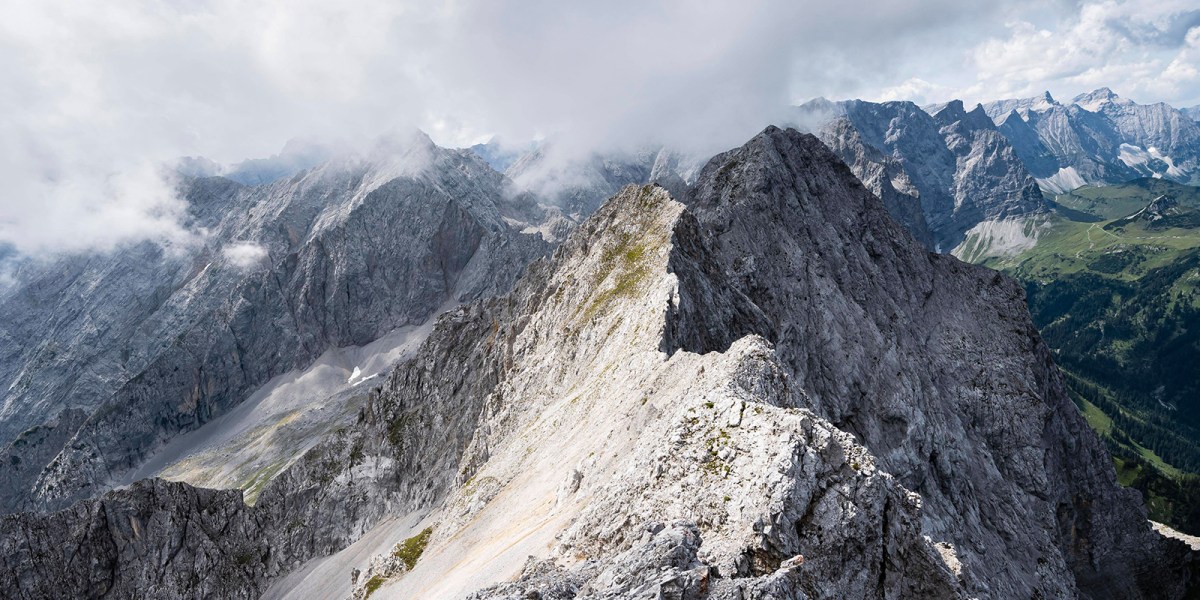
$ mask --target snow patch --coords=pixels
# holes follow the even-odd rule
[[[1099,113],[1105,105],[1111,103],[1109,99],[1101,97],[1090,97],[1089,99],[1079,102],[1075,102],[1076,105],[1083,109],[1093,113]]]
[[[1053,99],[1048,92],[1047,92],[1042,95],[1035,98],[1028,108],[1027,111],[1031,110],[1040,113],[1051,109],[1058,105],[1057,101]]]
[[[1176,167],[1174,160],[1169,156],[1163,154],[1154,146],[1143,148],[1126,143],[1122,143],[1119,148],[1119,160],[1128,166],[1140,172],[1152,174],[1154,178],[1160,178],[1164,175],[1175,177],[1183,177],[1183,171]],[[1167,165],[1166,171],[1161,172],[1152,168],[1149,163],[1155,159]]]

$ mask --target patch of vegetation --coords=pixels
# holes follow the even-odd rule
[[[1145,262],[1145,253],[1139,249],[1133,248],[1131,249],[1117,249],[1102,254],[1088,263],[1088,268],[1093,271],[1109,274],[1116,274],[1126,270],[1135,265]]]
[[[235,563],[240,566],[246,566],[254,562],[257,558],[256,553],[252,550],[247,550],[237,553],[234,557]]]
[[[498,481],[495,477],[489,476],[480,477],[472,476],[463,485],[461,489],[464,496],[473,496],[482,488],[485,490],[497,485]]]
[[[385,578],[379,575],[374,575],[365,583],[365,589],[364,600],[369,597],[382,586],[385,581]]]
[[[409,571],[413,568],[426,548],[433,530],[432,527],[428,527],[416,535],[405,540],[395,546],[392,552],[393,557],[400,559]]]
[[[599,286],[611,278],[612,284],[595,296],[582,315],[587,320],[606,310],[615,299],[634,296],[640,284],[650,272],[644,260],[649,249],[649,243],[644,240],[634,240],[632,235],[626,233],[621,235],[619,243],[605,250],[601,257],[601,267],[595,282]]]
[[[365,446],[364,440],[360,438],[356,440],[352,446],[348,459],[351,467],[361,463],[365,457],[364,444]]]
[[[661,210],[662,202],[656,194],[652,186],[643,186],[635,200],[622,205],[625,209],[621,215],[623,232],[617,237],[616,241],[601,250],[597,272],[590,282],[590,289],[597,290],[584,305],[580,312],[585,322],[608,310],[615,300],[635,296],[642,283],[651,272],[649,258],[668,241],[665,232],[651,225]]]
[[[718,477],[725,477],[731,472],[732,468],[727,462],[720,457],[720,452],[725,448],[732,445],[730,437],[727,431],[723,428],[718,430],[716,435],[706,440],[706,446],[708,454],[707,459],[703,464],[702,467],[705,472]]]
[[[1192,206],[1200,206],[1200,188],[1177,183],[1168,180],[1149,178],[1144,178],[1124,183],[1101,186],[1086,186],[1055,197],[1054,202],[1072,211],[1077,211],[1101,220],[1109,220],[1118,219],[1138,211],[1158,196],[1165,195],[1173,197],[1183,205]],[[1074,220],[1083,221],[1087,219],[1075,217]]]

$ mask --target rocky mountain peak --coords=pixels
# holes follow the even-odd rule
[[[1007,113],[995,120],[998,126],[1003,125],[1011,120],[1015,120],[1024,121],[1024,119],[1021,115],[1016,109],[1012,109]]]
[[[951,538],[958,561],[985,581],[986,559],[971,549],[972,543],[934,525],[950,518],[984,539],[1013,532],[988,532],[991,526],[956,516],[1014,503],[1030,510],[1021,519],[1043,520],[1054,531],[1067,513],[1075,531],[1101,539],[1115,533],[1110,524],[1122,521],[1121,530],[1133,544],[1156,544],[1127,495],[1117,486],[1101,444],[1081,420],[1025,313],[1021,292],[1010,280],[923,253],[911,242],[886,242],[900,239],[878,202],[838,173],[845,173],[831,153],[795,131],[768,130],[739,150],[713,158],[691,195],[700,222],[712,228],[718,255],[739,257],[725,269],[741,273],[747,296],[780,328],[771,338],[794,384],[803,388],[813,410],[863,442],[881,461],[882,468],[921,495],[926,535]],[[1014,370],[999,366],[1011,358],[1022,363],[1031,395],[994,391],[979,380],[967,383],[950,374],[927,403],[903,389],[921,389],[924,377],[900,367],[883,378],[858,371],[843,361],[823,362],[822,346],[841,343],[821,335],[810,339],[800,332],[838,330],[837,339],[888,339],[882,352],[891,356],[926,356],[933,343],[944,366],[970,362],[966,355],[956,359],[951,340],[907,339],[917,331],[943,331],[947,328],[978,339],[995,361],[982,372],[984,379],[1009,380]],[[1009,537],[1009,544],[1062,548],[1061,577],[1056,584],[1041,576],[1010,578],[1012,594],[1019,588],[1065,589],[1070,579],[1092,594],[1128,574],[1099,585],[1093,562],[1100,555],[1076,556],[1069,543],[1044,534],[1027,521],[1020,543]],[[992,464],[1001,475],[976,489],[991,489],[990,493],[963,495],[931,486],[940,461],[954,455],[960,467],[981,475],[993,467],[967,467],[980,457],[1005,455],[1005,445],[1029,443],[1042,447],[1036,454]],[[989,322],[994,311],[1020,316],[1022,335],[964,331],[951,322]],[[1069,481],[1061,502],[1035,499],[1043,481]],[[1102,517],[1070,498],[1104,496],[1118,508]],[[975,429],[978,409],[995,416],[1011,410],[1024,413],[1019,419]],[[818,298],[839,310],[814,316],[804,307],[807,298]],[[933,398],[962,393],[974,400],[952,409]],[[949,300],[946,290],[973,288],[972,300]],[[908,423],[938,423],[936,437],[922,439],[927,432]],[[734,203],[747,209],[738,218],[728,214],[729,200],[741,195]],[[1128,573],[1142,569],[1120,559],[1113,566]],[[890,358],[861,356],[862,364],[884,364]],[[769,221],[799,224],[785,231],[768,227]],[[1031,574],[1042,568],[1030,562],[1019,568]],[[936,456],[913,449],[937,447]],[[1040,358],[1026,364],[1031,350]],[[727,170],[744,176],[721,177]],[[806,273],[801,279],[784,273]]]
[[[961,100],[955,99],[943,104],[935,106],[932,110],[927,109],[928,112],[940,121],[951,122],[961,120],[966,113],[964,104]]]
[[[1063,106],[1046,90],[1043,94],[1028,98],[998,100],[983,104],[985,111],[993,120],[998,120],[1014,110],[1023,117],[1027,117],[1031,113],[1042,113]]]
[[[986,112],[982,104],[977,103],[974,108],[965,115],[964,120],[970,121],[975,128],[994,128],[994,124]]]
[[[1080,95],[1074,98],[1072,102],[1091,112],[1097,112],[1103,105],[1118,102],[1125,103],[1129,103],[1129,101],[1124,99],[1119,96],[1108,87],[1102,87],[1095,90]]]
[[[1147,206],[1147,210],[1161,214],[1168,209],[1179,205],[1178,201],[1174,196],[1168,195],[1161,195],[1152,200]]]
[[[396,330],[424,323],[445,305],[507,290],[528,262],[549,251],[554,216],[527,196],[512,193],[507,180],[472,153],[435,147],[424,134],[410,132],[383,141],[369,152],[342,156],[291,177],[260,186],[242,186],[220,177],[185,181],[183,193],[211,235],[194,254],[171,258],[140,247],[100,257],[71,257],[51,267],[45,277],[82,292],[63,295],[30,282],[23,293],[4,300],[4,335],[41,336],[0,365],[8,389],[0,408],[13,432],[0,431],[5,445],[23,429],[47,422],[66,406],[86,412],[87,419],[62,421],[37,453],[8,446],[5,451],[25,456],[20,468],[0,472],[0,510],[60,508],[123,483],[170,440],[201,427],[233,409],[273,378],[308,366],[330,348],[367,345]],[[54,362],[38,357],[40,347],[65,345]],[[44,325],[48,318],[58,324],[49,333]],[[72,422],[74,431],[64,432],[61,423]],[[48,292],[57,297],[53,303],[41,299]],[[98,331],[95,320],[111,324]]]

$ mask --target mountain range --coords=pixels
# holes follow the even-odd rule
[[[816,135],[771,126],[740,147],[704,160],[661,146],[564,160],[549,142],[510,152],[497,145],[446,150],[419,133],[388,137],[360,153],[295,144],[274,158],[223,168],[197,158],[180,162],[180,188],[197,241],[169,247],[147,242],[108,253],[19,261],[13,284],[0,290],[0,446],[0,589],[15,597],[470,597],[474,598],[671,597],[685,598],[982,597],[1185,597],[1193,587],[1194,550],[1151,527],[1141,494],[1121,486],[1109,452],[1116,438],[1097,427],[1074,377],[1034,325],[1049,331],[1040,289],[945,254],[990,264],[1027,255],[1092,212],[1059,192],[1146,177],[1179,185],[1197,182],[1197,122],[1167,105],[1136,105],[1102,88],[1063,106],[1049,96],[979,105],[816,100],[795,108],[791,120]],[[1155,198],[1102,223],[1107,228],[1177,227],[1192,214],[1173,197]]]
[[[1047,93],[1036,99],[1002,101],[989,103],[983,108],[998,124],[1031,171],[1049,192],[1062,193],[1085,184],[1116,183],[1139,177],[1161,177],[1183,183],[1200,183],[1200,126],[1188,115],[1164,103],[1141,105],[1118,96],[1106,87],[1077,97],[1067,105],[1060,104]]]
[[[98,595],[109,597],[407,597],[540,598],[665,596],[670,597],[1181,597],[1191,583],[1191,549],[1152,530],[1137,494],[1119,487],[1105,448],[1078,413],[1026,310],[1021,287],[998,273],[926,251],[889,217],[882,204],[817,137],[771,127],[740,147],[708,160],[679,202],[661,185],[626,186],[577,227],[545,258],[545,237],[504,228],[502,217],[481,228],[500,238],[510,263],[528,264],[506,293],[473,301],[448,290],[448,269],[438,262],[432,301],[464,300],[438,318],[422,342],[372,387],[354,415],[277,473],[249,507],[241,495],[148,478],[53,513],[0,516],[0,587],[19,597]],[[463,180],[472,158],[427,147],[434,157],[419,174],[353,179],[355,185],[417,186],[432,197]],[[382,232],[364,247],[412,247],[412,240],[444,240],[459,228],[425,237]],[[448,213],[445,203],[405,204],[401,193],[387,196],[399,214]],[[494,216],[512,208],[482,193],[472,199]],[[457,282],[504,287],[503,281],[457,275]],[[448,211],[467,230],[482,217]],[[341,248],[363,247],[346,234]]]
[[[966,110],[961,100],[923,107],[904,101],[882,102],[813,100],[797,107],[790,123],[814,132],[841,156],[886,204],[892,214],[932,250],[953,252],[969,236],[987,238],[997,253],[1010,253],[1035,243],[1026,225],[1040,223],[1053,206],[1043,196],[1067,192],[1082,186],[1118,183],[1142,177],[1159,177],[1186,184],[1200,183],[1200,126],[1189,114],[1163,103],[1141,105],[1120,97],[1107,88],[1100,88],[1062,105],[1048,93],[1032,98],[995,101]]]
[[[794,121],[819,135],[883,201],[891,215],[929,248],[1002,270],[1018,278],[1026,288],[1034,318],[1062,364],[1069,369],[1076,401],[1116,454],[1124,483],[1138,487],[1149,499],[1154,517],[1192,531],[1200,531],[1200,506],[1192,499],[1200,450],[1192,364],[1200,359],[1200,347],[1194,343],[1193,255],[1200,242],[1189,203],[1196,193],[1197,125],[1189,112],[1165,104],[1139,105],[1103,87],[1063,104],[1047,93],[1031,98],[990,102],[965,112],[958,101],[919,108],[908,102],[813,101],[796,108]],[[946,132],[948,122],[961,130],[998,131],[1000,135],[977,136],[975,156],[990,157],[990,161],[951,161],[952,148],[965,146]],[[1013,182],[1032,180],[1041,191],[1037,196],[1014,194]],[[978,185],[958,197],[949,191],[956,180]],[[982,213],[965,209],[972,205],[985,207]],[[1162,217],[1148,223],[1147,214]]]
[[[9,341],[0,368],[6,392],[0,410],[0,432],[8,459],[0,505],[8,511],[23,508],[57,509],[126,481],[143,460],[175,437],[198,428],[232,408],[273,378],[307,366],[331,348],[368,345],[395,330],[425,323],[445,305],[507,290],[526,262],[549,251],[557,221],[526,197],[505,192],[506,180],[470,152],[443,150],[420,135],[377,147],[378,156],[344,158],[267,185],[249,188],[224,178],[194,178],[183,184],[194,225],[210,232],[202,244],[169,252],[147,242],[106,256],[76,256],[29,266],[17,276],[25,283],[0,300],[0,336]]]

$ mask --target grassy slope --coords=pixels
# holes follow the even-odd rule
[[[1106,439],[1112,449],[1121,482],[1144,492],[1152,517],[1194,534],[1200,531],[1200,396],[1200,261],[1200,229],[1159,227],[1141,222],[1114,224],[1164,194],[1172,196],[1184,207],[1200,209],[1200,189],[1158,180],[1142,180],[1099,188],[1082,188],[1054,199],[1062,209],[1042,232],[1035,247],[1013,256],[977,258],[977,262],[1005,271],[1026,284],[1032,316],[1067,373],[1075,401],[1090,425]]]
[[[1188,186],[1164,180],[1145,178],[1126,183],[1100,187],[1087,186],[1066,194],[1059,195],[1054,199],[1057,203],[1070,209],[1094,215],[1105,220],[1113,220],[1135,212],[1159,195],[1168,194],[1173,196],[1183,205],[1200,206],[1200,188]]]

